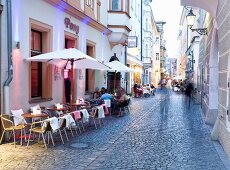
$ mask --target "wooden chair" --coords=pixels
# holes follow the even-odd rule
[[[6,132],[8,131],[13,132],[14,142],[15,147],[16,147],[15,136],[16,131],[20,131],[21,139],[21,146],[22,144],[22,131],[24,131],[24,136],[26,141],[26,135],[25,130],[26,124],[23,124],[15,125],[13,121],[12,120],[12,119],[14,116],[3,114],[4,115],[0,115],[1,120],[3,128],[3,132],[0,140],[0,145],[2,142],[2,140],[5,133]],[[11,138],[11,134],[10,133],[9,139]],[[18,117],[16,117],[19,119],[22,119]]]

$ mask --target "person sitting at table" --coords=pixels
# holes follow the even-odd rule
[[[113,98],[111,94],[108,93],[107,89],[104,89],[104,91],[100,98],[102,100],[108,99],[112,100],[112,98]]]
[[[104,94],[105,92],[105,87],[102,87],[100,91],[100,94]]]
[[[98,87],[96,87],[94,92],[93,95],[93,99],[97,99],[100,98],[101,94]]]
[[[100,98],[101,104],[106,103],[105,99],[106,100],[110,100],[110,102],[109,107],[112,108],[114,107],[113,100],[113,96],[112,95],[108,93],[107,89],[105,89],[103,94],[102,94]]]
[[[134,84],[134,89],[135,97],[142,97],[143,91],[143,90],[140,85],[136,84]]]
[[[127,102],[129,98],[126,94],[125,90],[122,88],[120,92],[120,98],[116,100],[115,105],[115,109],[119,109],[127,105]],[[118,116],[121,117],[123,115],[121,110],[120,112],[119,110]]]

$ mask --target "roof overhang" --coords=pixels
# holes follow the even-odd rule
[[[203,9],[208,12],[209,12],[212,17],[215,18],[216,18],[216,13],[218,2],[218,0],[181,0],[181,5],[184,6],[188,6],[197,7]]]

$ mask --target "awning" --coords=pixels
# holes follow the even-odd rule
[[[188,6],[197,7],[205,10],[210,13],[210,15],[214,18],[216,18],[216,13],[218,2],[218,0],[181,0],[181,5],[184,6]]]

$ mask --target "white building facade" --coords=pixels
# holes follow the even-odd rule
[[[3,11],[1,15],[1,24],[2,28],[1,37],[1,42],[10,42],[13,48],[12,57],[12,65],[8,66],[8,61],[7,57],[9,55],[7,43],[1,45],[1,54],[2,58],[1,65],[1,85],[5,84],[2,93],[2,110],[7,113],[14,109],[22,108],[25,112],[32,106],[38,104],[45,106],[49,106],[59,102],[65,102],[64,70],[48,63],[41,63],[35,62],[29,63],[25,61],[26,58],[34,56],[38,54],[70,48],[76,48],[90,56],[100,61],[108,62],[111,56],[116,53],[118,58],[124,59],[124,48],[117,39],[116,46],[109,36],[112,32],[109,26],[109,21],[108,9],[117,7],[112,1],[95,1],[45,0],[35,0],[37,1],[21,0],[19,1],[11,0],[12,22],[12,41],[8,38],[6,33],[8,29],[7,24],[7,10]],[[107,87],[107,71],[76,69],[74,72],[75,81],[70,83],[74,86],[74,91],[73,98],[89,97],[89,94],[94,91],[94,87]],[[9,81],[9,72],[12,71],[12,81]],[[2,5],[7,6],[6,1],[2,1]]]
[[[134,37],[137,39],[137,46],[132,48],[127,48],[127,62],[128,66],[135,70],[135,72],[130,74],[130,76],[128,76],[129,82],[127,91],[130,92],[134,84],[134,83],[141,84],[142,84],[143,74],[143,68],[141,52],[141,47],[142,43],[141,36],[141,20],[142,2],[139,0],[133,0],[131,1],[130,2],[130,17],[131,15],[130,22],[130,26],[131,32],[130,30],[129,36]]]
[[[142,29],[143,37],[143,58],[144,76],[143,83],[146,84],[152,84],[153,80],[153,76],[152,78],[153,72],[153,59],[154,55],[153,46],[156,40],[156,35],[154,31],[154,18],[151,6],[151,0],[146,0],[144,1],[143,2],[143,25]]]

